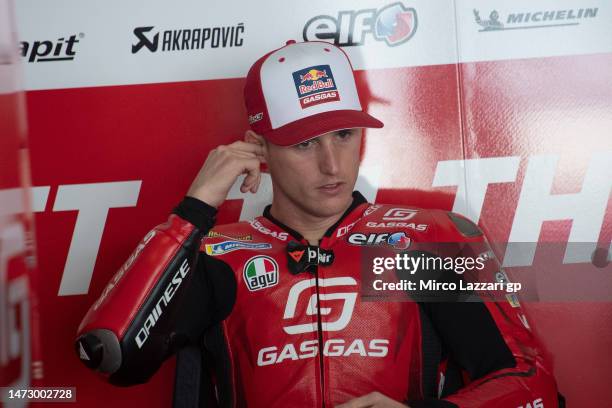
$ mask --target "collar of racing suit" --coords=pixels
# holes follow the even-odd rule
[[[323,237],[330,238],[332,235],[338,228],[357,207],[367,202],[366,198],[358,191],[352,192],[353,200],[351,204],[338,220],[331,226],[327,229]],[[271,208],[271,204],[265,207],[263,214],[264,217],[277,226],[287,232],[296,240],[300,242],[304,242],[304,238],[301,234],[272,216],[270,212]],[[321,244],[322,239],[318,242]]]

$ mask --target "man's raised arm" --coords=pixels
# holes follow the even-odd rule
[[[75,347],[82,362],[87,366],[109,376],[109,382],[118,385],[128,385],[146,382],[160,366],[164,360],[193,334],[184,329],[182,334],[178,327],[204,327],[210,318],[206,312],[209,288],[198,267],[198,250],[202,237],[214,223],[215,208],[196,203],[194,198],[186,197],[165,223],[157,226],[146,235],[123,265],[109,282],[98,299],[90,308],[79,327]],[[199,300],[201,304],[194,310],[181,313],[181,303],[194,305],[194,300]],[[191,325],[181,324],[186,318],[192,321]]]
[[[253,137],[247,136],[248,142],[238,141],[226,146],[220,146],[210,152],[184,199],[165,223],[157,226],[146,235],[132,254],[107,285],[99,298],[90,308],[79,327],[75,344],[77,354],[85,365],[106,375],[111,383],[118,385],[130,385],[146,382],[169,356],[188,341],[193,341],[209,325],[223,318],[233,302],[229,299],[224,299],[224,307],[213,307],[211,294],[219,284],[214,284],[216,273],[208,269],[223,269],[223,265],[219,265],[199,251],[202,238],[214,224],[216,209],[224,200],[238,176],[246,174],[240,191],[256,192],[260,181],[261,144]],[[225,279],[221,289],[221,293],[231,292],[231,279]]]

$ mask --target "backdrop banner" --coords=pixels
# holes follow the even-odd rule
[[[600,0],[516,0],[395,1],[358,0],[291,2],[272,1],[208,2],[189,0],[170,4],[163,0],[86,2],[74,0],[19,0],[15,5],[22,66],[25,78],[32,176],[32,209],[35,214],[40,274],[37,290],[40,306],[45,386],[76,386],[76,405],[94,407],[131,403],[152,408],[171,406],[175,362],[169,360],[148,384],[126,389],[112,387],[77,361],[72,342],[81,318],[144,235],[165,217],[182,198],[211,148],[240,139],[249,125],[241,94],[247,70],[256,59],[291,39],[328,41],[343,47],[353,62],[364,105],[386,125],[381,129],[367,130],[358,188],[369,200],[457,211],[483,227],[508,275],[546,269],[547,280],[571,275],[606,294],[612,293],[609,252],[612,235],[612,137],[612,3]],[[611,405],[608,389],[609,360],[601,356],[612,349],[612,306],[607,296],[595,296],[579,301],[553,295],[524,302],[525,320],[539,336],[554,360],[556,379],[570,406],[595,407]],[[220,223],[253,218],[271,201],[271,181],[265,174],[257,194],[242,194],[235,183],[217,218]],[[541,250],[546,243],[556,243],[552,253]]]

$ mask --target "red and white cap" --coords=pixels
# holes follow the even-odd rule
[[[344,51],[330,43],[317,41],[297,43],[290,41],[286,45],[265,55],[255,62],[248,72],[244,92],[245,103],[249,118],[251,129],[275,144],[283,146],[293,145],[332,131],[350,128],[381,128],[384,124],[365,112],[361,106],[351,63]]]

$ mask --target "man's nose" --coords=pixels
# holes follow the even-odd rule
[[[319,165],[320,170],[323,174],[334,175],[338,174],[339,168],[339,163],[338,152],[334,144],[327,141],[325,141],[320,144]]]

